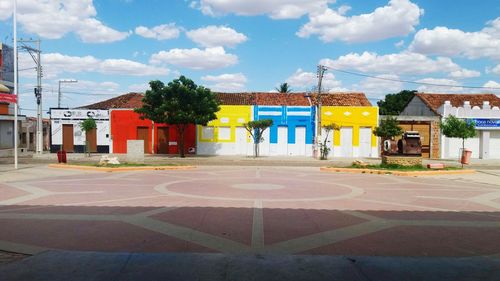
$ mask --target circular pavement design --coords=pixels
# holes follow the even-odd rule
[[[24,253],[34,253],[48,249],[135,252],[207,252],[240,253],[367,255],[412,256],[498,256],[500,252],[500,190],[497,186],[466,181],[460,178],[443,180],[436,178],[405,178],[381,175],[322,173],[316,168],[203,167],[187,171],[150,171],[115,173],[90,173],[0,184],[0,250]]]

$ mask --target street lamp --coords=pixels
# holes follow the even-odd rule
[[[61,106],[61,83],[77,83],[78,81],[79,80],[70,79],[66,79],[64,80],[59,80],[58,95],[58,108],[62,107]]]

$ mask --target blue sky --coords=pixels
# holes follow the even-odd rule
[[[297,91],[311,90],[316,83],[316,66],[321,63],[331,68],[325,76],[324,87],[330,91],[364,91],[373,102],[387,94],[404,89],[415,89],[428,92],[500,92],[500,62],[500,2],[493,0],[473,1],[395,0],[348,1],[344,0],[210,0],[188,1],[90,0],[68,1],[50,0],[18,0],[18,38],[42,38],[44,110],[57,105],[57,80],[62,79],[77,79],[79,83],[63,85],[63,106],[81,106],[132,91],[145,91],[150,80],[158,79],[167,82],[183,74],[200,84],[217,91],[235,92],[244,91],[271,91],[281,83],[287,82]],[[21,107],[27,115],[34,115],[35,101],[32,91],[35,71],[27,70],[20,73]],[[12,15],[8,12],[0,14],[0,40],[8,44],[12,42]],[[410,84],[364,77],[335,71],[342,70],[389,79],[417,81],[425,83],[451,85],[447,87]],[[20,70],[33,65],[26,53],[20,53]],[[0,10],[11,11],[13,0],[0,0]],[[479,86],[485,89],[468,89],[460,86]]]

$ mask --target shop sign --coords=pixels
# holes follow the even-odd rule
[[[469,120],[474,122],[475,123],[475,127],[479,129],[484,128],[496,128],[500,129],[500,119],[469,119]]]

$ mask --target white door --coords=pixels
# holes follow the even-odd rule
[[[371,128],[360,128],[360,138],[359,149],[360,157],[370,157],[371,151],[371,134],[372,136]]]
[[[247,155],[248,144],[247,139],[247,130],[243,127],[236,127],[236,149],[235,154],[238,155]]]
[[[296,153],[295,155],[305,156],[306,154],[306,127],[296,127],[295,132],[295,141]]]
[[[352,127],[342,127],[340,130],[340,135],[341,157],[352,157],[353,153],[352,138]]]
[[[277,151],[277,155],[283,156],[288,154],[288,148],[287,150],[288,142],[288,127],[281,126],[279,127],[278,128],[278,138],[277,143],[278,141]]]
[[[263,139],[259,146],[260,155],[262,156],[266,156],[270,155],[270,128],[267,128],[264,132],[262,136]],[[253,154],[253,147],[252,149],[252,156]],[[252,142],[253,144],[253,141]]]
[[[490,133],[489,153],[489,157],[492,159],[500,159],[500,131],[491,130]]]

